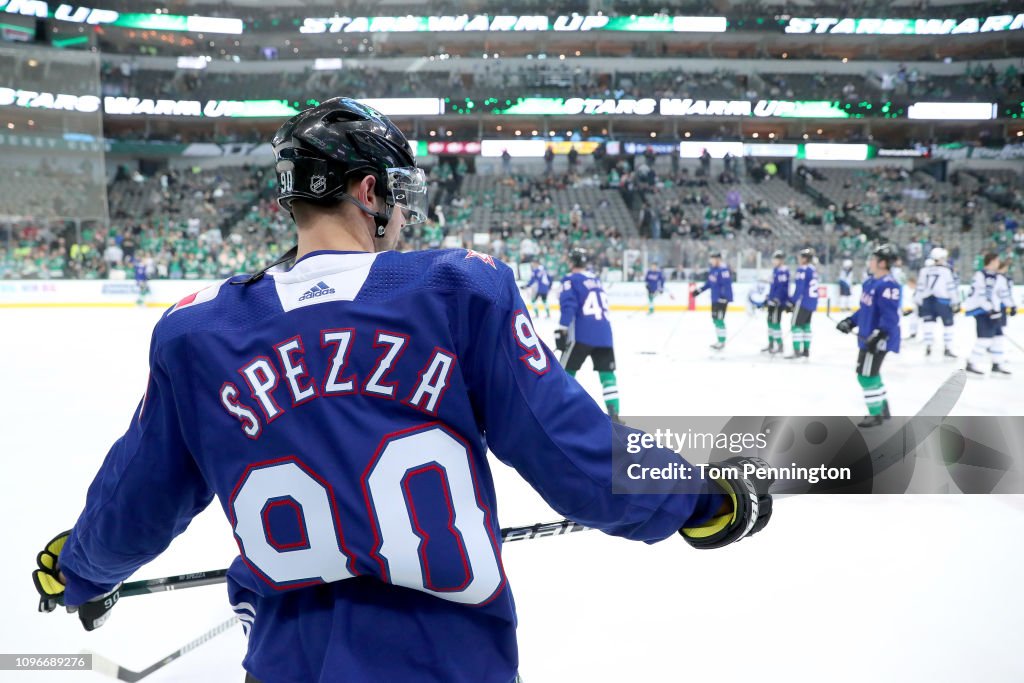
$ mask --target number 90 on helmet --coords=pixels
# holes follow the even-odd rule
[[[289,212],[295,199],[329,207],[343,201],[355,203],[374,218],[381,237],[395,207],[403,211],[407,225],[426,221],[428,207],[426,178],[422,170],[416,167],[415,158],[404,135],[389,119],[371,107],[349,98],[333,98],[302,111],[281,126],[272,140],[278,181],[278,204]],[[375,193],[385,200],[385,211],[379,212],[363,205],[346,193],[349,182],[370,174],[376,179]]]

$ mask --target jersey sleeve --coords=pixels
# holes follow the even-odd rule
[[[677,494],[612,495],[613,455],[625,452],[631,428],[612,423],[608,416],[562,367],[536,334],[518,292],[509,278],[494,303],[484,307],[477,302],[481,320],[467,355],[464,371],[475,409],[482,422],[490,450],[503,462],[512,467],[559,513],[579,523],[631,539],[654,542],[665,538],[684,526],[702,524],[723,502],[718,486],[696,477],[681,486]],[[674,451],[654,448],[628,456],[646,466],[663,466],[681,461]]]
[[[899,334],[901,289],[897,283],[889,283],[875,290],[874,303],[878,311],[877,328],[886,333],[889,338],[894,338]]]
[[[562,288],[559,296],[560,314],[559,325],[563,327],[568,327],[575,319],[578,306],[571,279],[567,278],[562,281]]]
[[[155,335],[150,354],[150,376],[145,394],[137,409],[125,434],[113,444],[89,488],[85,505],[60,556],[60,565],[67,579],[66,600],[69,605],[77,605],[111,589],[164,550],[212,500],[213,494],[186,446],[179,420],[179,410],[188,405],[187,397],[175,398],[168,369],[161,358]]]

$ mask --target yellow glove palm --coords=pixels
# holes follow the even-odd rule
[[[62,599],[65,587],[60,575],[58,558],[71,531],[65,531],[53,538],[37,556],[37,569],[33,571],[33,581],[40,595],[39,612],[52,612]]]

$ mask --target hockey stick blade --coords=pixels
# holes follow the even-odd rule
[[[97,672],[129,683],[141,680],[172,662],[216,637],[239,623],[237,617],[231,617],[157,662],[140,671],[134,671],[126,668],[99,654],[89,651],[83,653],[92,655],[93,670]]]

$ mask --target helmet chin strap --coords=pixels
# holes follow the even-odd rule
[[[387,211],[384,213],[375,211],[347,193],[341,193],[339,198],[356,206],[373,218],[376,228],[375,237],[381,240],[385,235],[386,227],[390,220],[391,214],[391,206],[386,203]]]

